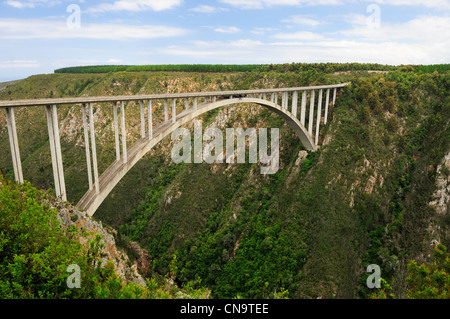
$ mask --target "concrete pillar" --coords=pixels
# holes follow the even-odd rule
[[[57,197],[60,197],[62,195],[61,192],[59,174],[57,162],[56,150],[54,136],[53,124],[51,106],[46,106],[46,114],[48,127],[49,137],[50,150],[51,154],[52,164],[53,173],[55,185],[55,192]]]
[[[61,193],[61,197],[63,201],[67,201],[67,197],[65,183],[62,154],[60,140],[60,135],[58,123],[57,111],[57,107],[56,105],[52,105],[53,123],[53,128],[55,136],[56,155],[57,155],[58,166],[60,182]]]
[[[263,99],[266,100],[267,100],[267,95],[265,92],[263,95]]]
[[[164,109],[165,121],[168,121],[168,101],[166,100],[164,100]]]
[[[153,137],[153,132],[152,115],[152,102],[150,99],[148,102],[148,119],[149,135],[149,139],[152,139]]]
[[[292,113],[295,118],[297,118],[298,99],[298,92],[296,91],[293,92],[292,101]]]
[[[189,108],[189,98],[186,98],[185,101],[185,109],[188,110]]]
[[[145,122],[145,114],[144,107],[144,103],[141,99],[141,101],[139,101],[140,105],[141,121],[141,134],[142,138],[145,138],[146,133]]]
[[[94,120],[93,111],[93,107],[92,103],[89,103],[89,118],[90,126],[91,142],[92,158],[93,164],[94,180],[95,188],[97,195],[100,191],[99,186],[99,178],[97,160],[96,146],[95,137]]]
[[[272,93],[271,96],[271,102],[274,103],[275,99],[275,93]]]
[[[301,113],[300,117],[302,118],[300,120],[302,125],[305,126],[306,110],[307,96],[307,92],[305,89],[302,93]]]
[[[314,107],[315,99],[315,91],[313,90],[311,90],[310,105],[309,123],[308,130],[309,133],[312,137],[313,127]]]
[[[122,144],[123,152],[122,150],[123,156],[123,163],[127,163],[127,150],[126,137],[125,118],[125,110],[124,103],[122,100],[121,105],[121,122]]]
[[[328,113],[330,97],[330,89],[327,89],[326,99],[325,106],[324,124],[326,125],[328,120]]]
[[[197,110],[198,106],[198,99],[199,98],[195,97],[193,102],[193,106],[194,110]]]
[[[215,95],[212,99],[212,103],[213,101],[215,104],[216,100],[216,96]]]
[[[88,177],[89,189],[92,190],[94,185],[93,184],[92,172],[91,161],[90,149],[89,142],[89,137],[87,120],[86,113],[86,105],[84,102],[82,105],[82,114],[84,133],[85,149],[86,155],[87,169]]]
[[[276,104],[278,104],[278,93],[275,93],[274,102]]]
[[[15,178],[16,182],[20,183],[24,182],[21,162],[19,146],[18,142],[16,126],[15,121],[14,108],[6,108],[6,115],[8,131],[10,144],[11,153]]]
[[[335,105],[337,93],[337,88],[334,88],[333,99],[333,107]]]
[[[281,105],[283,109],[287,109],[287,92],[283,92],[282,95],[282,105]]]
[[[114,123],[115,140],[116,156],[116,160],[119,161],[120,159],[120,145],[119,134],[118,119],[117,106],[117,102],[114,102],[113,105]]]
[[[319,94],[318,108],[317,115],[316,127],[315,140],[315,144],[318,145],[319,137],[319,132],[321,119],[322,103],[323,91],[324,90],[320,89]]]
[[[172,123],[175,123],[176,121],[176,101],[174,98],[172,101]]]
[[[46,106],[47,121],[49,133],[49,139],[51,152],[53,172],[54,173],[55,187],[56,196],[61,198],[63,201],[67,201],[67,196],[66,192],[64,175],[63,168],[63,163],[61,151],[59,131],[56,105],[52,105],[50,106]]]

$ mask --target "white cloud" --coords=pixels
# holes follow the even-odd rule
[[[311,17],[300,15],[295,15],[281,21],[284,23],[300,25],[303,25],[311,27],[315,27],[321,24],[322,24],[322,22],[318,20],[310,18]]]
[[[40,66],[40,64],[35,60],[3,60],[5,61],[0,60],[0,69],[5,69],[24,68],[35,68]]]
[[[237,7],[243,9],[261,9],[276,6],[302,6],[300,7],[309,6],[332,5],[350,4],[349,5],[355,4],[356,0],[219,0],[220,2],[228,4],[234,7]],[[446,0],[371,0],[364,0],[362,1],[384,5],[391,5],[398,6],[402,5],[407,6],[424,6],[430,8],[436,8],[446,10],[450,9],[450,1]]]
[[[228,26],[230,27],[219,27],[213,30],[216,32],[223,33],[230,33],[228,34],[236,33],[240,32],[240,29],[236,27],[232,26]]]
[[[135,39],[147,39],[168,37],[181,36],[189,32],[184,29],[158,25],[142,25],[136,26],[132,25],[114,24],[88,23],[82,24],[80,29],[72,29],[68,28],[65,22],[34,19],[18,19],[0,18],[0,39],[26,39],[37,38],[60,39],[101,39],[112,40]]]
[[[204,13],[209,14],[215,13],[221,11],[228,11],[228,9],[219,7],[215,7],[207,5],[201,5],[194,8],[189,9],[189,11],[200,13]]]
[[[263,27],[256,27],[251,31],[249,31],[253,34],[258,35],[263,35],[267,33],[276,31],[278,30],[277,28]]]
[[[244,47],[246,48],[258,46],[263,44],[262,42],[249,39],[239,39],[241,40],[231,41],[230,44],[231,46],[236,47]]]
[[[114,11],[128,11],[137,12],[152,9],[150,10],[159,11],[167,10],[181,5],[183,2],[183,0],[119,0],[112,3],[102,3],[96,6],[90,7],[85,11],[89,13],[94,13]]]
[[[425,0],[427,1],[421,0],[364,0],[364,1],[378,4],[383,5],[391,5],[398,6],[402,5],[407,6],[424,6],[430,8],[446,9],[446,10],[450,9],[450,1],[446,0]]]
[[[350,22],[355,26],[351,29],[347,30],[337,31],[336,34],[343,35],[355,39],[362,39],[379,42],[404,40],[411,41],[415,41],[419,43],[450,43],[450,38],[449,28],[450,22],[450,17],[432,16],[419,16],[409,21],[402,23],[390,23],[382,21],[379,28],[370,28],[367,24],[367,20],[364,16],[356,15],[352,15]]]
[[[324,38],[324,36],[320,34],[307,31],[297,31],[299,32],[289,33],[278,33],[272,36],[272,38],[287,40],[320,40]]]
[[[21,9],[26,8],[34,8],[38,6],[53,6],[61,3],[61,1],[57,0],[28,0],[24,1],[12,0],[8,0],[4,2],[4,3],[15,8]]]
[[[228,4],[232,6],[244,9],[261,9],[276,6],[305,6],[328,5],[335,5],[344,3],[340,0],[219,0],[220,2]]]

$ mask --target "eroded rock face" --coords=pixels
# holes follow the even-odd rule
[[[444,214],[449,213],[450,195],[450,151],[444,158],[441,163],[437,168],[436,181],[436,185],[437,189],[433,196],[434,200],[429,204],[436,209],[437,214]]]
[[[450,151],[444,158],[437,168],[436,177],[436,190],[433,196],[433,200],[429,204],[436,212],[438,218],[448,216],[450,213]],[[430,222],[428,229],[431,237],[431,246],[435,246],[437,244],[441,241],[441,235],[447,238],[449,230],[444,227],[440,228],[436,223]]]
[[[97,222],[83,211],[71,206],[57,202],[50,205],[58,210],[58,219],[63,229],[67,229],[71,226],[75,226],[81,233],[89,234],[86,236],[79,236],[79,240],[82,245],[88,245],[90,240],[94,238],[96,234],[101,234],[101,240],[104,244],[102,252],[103,254],[102,261],[103,259],[102,267],[109,261],[113,261],[117,274],[127,283],[132,282],[146,286],[146,282],[139,272],[142,268],[143,273],[146,274],[150,272],[151,259],[147,251],[141,248],[137,243],[131,242],[129,245],[134,252],[135,260],[131,261],[126,253],[116,245],[114,235],[116,231],[108,227],[104,227],[101,222]]]

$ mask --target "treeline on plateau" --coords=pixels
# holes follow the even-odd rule
[[[431,73],[435,71],[440,73],[444,73],[449,70],[449,64],[423,65],[406,65],[396,66],[373,63],[287,63],[283,64],[269,64],[265,65],[259,64],[234,65],[216,64],[200,64],[158,65],[108,65],[86,66],[79,66],[56,69],[54,72],[59,74],[66,73],[75,74],[121,72],[143,72],[147,71],[164,72],[249,72],[253,71],[260,72],[267,72],[271,71],[284,73],[289,72],[302,72],[314,70],[318,72],[329,73],[355,71],[406,71],[426,73]]]
[[[120,72],[139,72],[148,71],[171,72],[177,71],[180,72],[239,72],[252,71],[260,67],[260,65],[230,65],[194,64],[190,65],[188,64],[181,64],[177,65],[110,65],[88,66],[82,66],[62,68],[54,71],[56,73],[97,73]]]

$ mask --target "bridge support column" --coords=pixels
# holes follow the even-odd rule
[[[127,163],[128,159],[127,158],[127,150],[126,137],[125,118],[125,110],[124,103],[122,100],[121,105],[121,122],[122,144],[123,152],[122,150],[123,156],[123,163]]]
[[[275,95],[274,99],[274,103],[277,104],[278,104],[278,93],[273,94]]]
[[[116,160],[119,161],[120,159],[120,143],[119,136],[118,117],[117,106],[117,102],[114,102],[113,105],[114,124],[115,140],[116,156]]]
[[[176,101],[174,98],[172,101],[172,123],[175,123],[176,121]],[[214,98],[215,100],[215,97]]]
[[[325,112],[324,123],[326,126],[328,119],[328,113],[330,98],[330,89],[327,89],[326,99],[325,108]]]
[[[141,123],[141,137],[144,138],[145,138],[146,134],[145,119],[145,112],[144,107],[144,103],[141,99],[141,101],[139,101],[140,105]]]
[[[63,168],[63,164],[61,151],[59,129],[58,124],[56,104],[51,106],[46,106],[47,124],[48,124],[49,136],[50,147],[52,160],[52,164],[55,183],[55,188],[56,196],[61,198],[63,201],[67,201]]]
[[[149,139],[152,139],[153,137],[153,127],[152,110],[152,100],[149,100],[148,103],[148,119],[149,135],[148,134]]]
[[[8,131],[12,158],[13,166],[15,177],[16,182],[20,183],[24,182],[21,162],[19,146],[18,142],[16,126],[15,121],[14,108],[6,108],[6,115]]]
[[[189,100],[187,97],[185,100],[185,109],[188,110],[189,108]]]
[[[298,92],[296,91],[293,92],[292,103],[292,114],[293,114],[296,119],[297,117],[298,100]]]
[[[193,106],[194,110],[197,110],[198,106],[198,99],[199,98],[195,97],[193,102]]]
[[[337,93],[337,88],[334,88],[333,99],[333,107],[335,105]]]
[[[319,138],[319,134],[320,124],[321,120],[322,106],[323,90],[321,89],[320,88],[319,95],[318,107],[317,116],[316,126],[315,141],[315,145],[318,145]]]
[[[283,109],[287,109],[287,92],[283,92],[282,95],[282,107]]]
[[[314,107],[315,101],[315,91],[311,89],[310,106],[309,120],[308,131],[309,133],[312,137],[313,127]]]
[[[307,96],[307,92],[305,89],[302,93],[302,97],[301,110],[300,120],[302,125],[305,126],[306,110]]]
[[[86,109],[86,104],[82,103],[82,113],[83,123],[84,133],[85,149],[86,155],[87,169],[88,177],[89,189],[92,190],[94,185],[93,182],[92,174],[91,159],[89,141],[89,137],[87,120]],[[120,154],[119,152],[119,156],[120,158]]]
[[[94,120],[93,111],[93,107],[92,103],[89,103],[89,119],[90,127],[91,141],[92,159],[93,163],[94,181],[96,193],[98,194],[100,190],[99,187],[99,181],[98,170],[97,157],[96,148],[95,135]]]
[[[164,109],[165,121],[168,121],[168,101],[166,100],[164,100]]]

